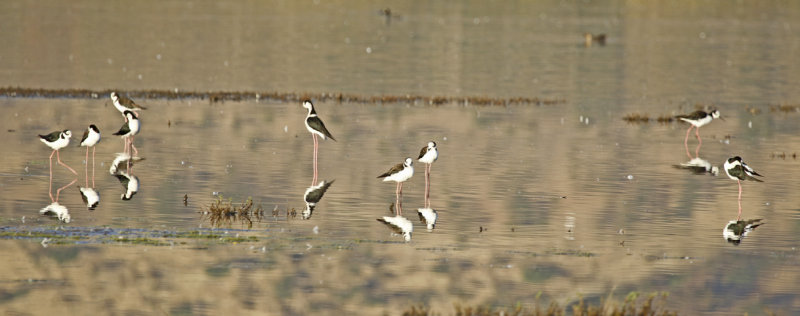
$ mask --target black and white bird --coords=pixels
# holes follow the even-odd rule
[[[741,204],[741,198],[742,190],[741,181],[746,180],[750,180],[760,182],[764,181],[754,177],[756,176],[763,177],[755,171],[745,163],[743,162],[741,157],[735,156],[725,161],[724,165],[724,169],[729,178],[737,181],[739,188],[738,203],[739,201],[739,209],[738,218],[740,218],[742,209]]]
[[[402,214],[401,202],[402,190],[402,184],[413,176],[414,170],[413,165],[413,161],[410,157],[405,159],[405,161],[396,165],[391,168],[386,172],[378,176],[377,178],[383,178],[384,182],[390,181],[394,181],[397,183],[396,194],[396,204],[398,212],[398,215]]]
[[[425,189],[424,194],[425,204],[424,208],[430,208],[430,174],[432,163],[438,159],[438,150],[434,141],[430,141],[427,145],[421,149],[418,159],[418,161],[426,164],[425,175]]]
[[[316,183],[318,173],[317,171],[318,143],[318,136],[325,140],[328,138],[335,141],[335,139],[327,129],[322,121],[318,116],[314,107],[314,106],[310,100],[303,100],[302,106],[308,110],[308,113],[305,120],[305,125],[307,129],[311,134],[314,142],[313,159],[313,165],[314,173],[312,183]]]
[[[79,190],[81,194],[81,197],[88,210],[94,210],[99,204],[100,198],[99,194],[95,189],[88,187],[80,187],[79,185]]]
[[[701,146],[702,141],[699,135],[699,128],[710,123],[714,119],[721,118],[719,110],[714,109],[707,113],[701,110],[696,111],[689,114],[675,116],[676,118],[691,124],[686,134],[685,141],[685,145],[687,149],[687,155],[688,153],[688,139],[690,132],[692,128],[696,127],[696,136]],[[692,158],[690,154],[690,158]],[[699,145],[698,148],[699,151]]]
[[[117,92],[111,92],[110,97],[115,107],[123,116],[127,122],[128,118],[125,114],[125,111],[137,111],[140,109],[144,110],[146,107],[141,106],[133,101],[133,100],[127,97],[119,95]]]
[[[115,174],[115,175],[122,185],[126,190],[125,193],[121,194],[121,200],[129,200],[138,192],[139,188],[139,181],[138,177],[127,172],[121,171]]]
[[[93,157],[92,163],[93,167],[93,183],[94,181],[94,170],[95,152],[96,150],[95,145],[101,140],[101,135],[99,129],[93,124],[91,124],[84,133],[79,146],[83,146],[86,147],[86,159],[85,157],[86,165],[86,169],[88,169],[88,159],[89,147],[93,148],[92,149]],[[86,172],[86,181],[88,184],[88,172]]]
[[[65,130],[61,131],[55,131],[46,135],[39,135],[41,141],[53,150],[49,158],[50,162],[50,177],[52,181],[52,156],[55,154],[57,157],[57,162],[68,169],[76,175],[78,175],[76,171],[64,163],[60,159],[60,155],[59,150],[68,146],[72,135],[70,130]]]
[[[378,218],[377,221],[381,222],[391,229],[395,233],[403,236],[404,240],[408,243],[411,239],[413,231],[413,225],[411,221],[404,217],[399,215],[393,216],[383,216],[382,218]]]
[[[125,152],[129,153],[131,152],[127,149],[130,148],[134,151],[133,157],[139,152],[133,144],[133,138],[139,133],[141,125],[140,121],[135,113],[131,111],[126,110],[125,115],[127,119],[125,123],[121,127],[119,131],[114,133],[113,135],[117,135],[122,137],[125,141]]]

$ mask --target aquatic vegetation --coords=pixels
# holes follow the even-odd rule
[[[454,314],[458,316],[499,316],[503,315],[534,316],[569,315],[571,310],[573,315],[600,316],[653,315],[660,316],[677,315],[677,312],[669,311],[663,307],[669,294],[665,292],[649,294],[646,298],[640,299],[640,293],[636,292],[629,293],[623,302],[613,302],[611,296],[598,306],[590,304],[584,301],[583,297],[579,297],[577,302],[569,303],[562,307],[556,302],[551,302],[545,309],[540,302],[541,292],[536,295],[536,301],[533,309],[526,309],[519,302],[512,308],[508,308],[485,306],[463,306],[454,303]],[[420,304],[409,308],[401,314],[405,316],[419,316],[442,315],[433,311],[427,306]]]
[[[647,123],[652,120],[656,121],[660,123],[669,123],[675,120],[673,117],[668,115],[660,115],[659,117],[651,119],[648,114],[632,113],[630,114],[626,114],[622,119],[627,122],[632,123]]]
[[[649,122],[650,119],[648,115],[646,114],[635,113],[631,113],[624,116],[623,115],[623,120],[624,120],[631,123],[636,123],[645,122],[643,123]]]
[[[781,112],[785,113],[800,112],[800,105],[795,105],[783,104],[781,105],[770,105],[770,111],[773,112]]]
[[[444,96],[402,95],[370,95],[335,93],[303,93],[285,92],[219,91],[204,92],[172,90],[157,90],[139,90],[125,91],[124,93],[133,98],[148,99],[165,99],[169,100],[182,99],[193,99],[208,100],[212,103],[231,101],[237,102],[253,100],[254,101],[267,100],[275,102],[300,102],[306,99],[314,99],[319,102],[358,103],[366,104],[373,103],[404,103],[426,105],[438,105],[449,104],[489,106],[528,105],[554,105],[566,103],[564,99],[542,99],[535,97],[522,97],[500,98],[481,96],[466,96],[462,97]],[[109,95],[113,90],[65,89],[51,89],[12,87],[1,87],[0,96],[13,97],[66,98],[86,98],[97,99]]]
[[[203,219],[207,220],[215,227],[220,227],[225,224],[229,226],[235,222],[239,222],[251,229],[254,221],[260,222],[264,215],[264,211],[260,204],[255,207],[252,198],[249,198],[243,202],[235,205],[230,198],[226,201],[221,194],[217,199],[206,208],[200,212]]]

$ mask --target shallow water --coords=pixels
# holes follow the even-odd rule
[[[796,103],[800,79],[795,62],[800,41],[794,30],[800,10],[782,5],[693,3],[660,6],[611,2],[581,4],[555,2],[509,5],[411,2],[398,4],[390,21],[378,13],[384,7],[367,4],[249,3],[211,5],[191,2],[138,3],[128,9],[138,29],[110,18],[115,8],[92,3],[33,3],[9,1],[2,4],[0,27],[17,37],[0,49],[0,85],[51,88],[281,91],[545,98],[567,100],[559,105],[491,107],[457,105],[316,103],[318,112],[338,141],[320,142],[319,180],[335,180],[308,220],[285,215],[287,210],[304,210],[303,194],[312,181],[312,141],[302,122],[306,112],[299,104],[270,101],[213,103],[203,100],[136,100],[150,108],[140,113],[144,128],[135,142],[143,159],[131,167],[141,186],[130,201],[119,199],[125,189],[108,170],[123,141],[111,135],[123,123],[109,99],[1,98],[4,157],[0,162],[1,246],[8,259],[0,269],[1,303],[6,311],[40,314],[54,311],[194,314],[266,312],[273,314],[396,314],[413,304],[424,303],[443,313],[452,310],[452,303],[532,306],[540,290],[544,301],[571,302],[581,295],[596,302],[612,293],[620,300],[630,291],[669,291],[666,308],[688,314],[760,314],[766,308],[786,315],[800,312],[798,293],[798,162],[798,113],[771,111],[771,105]],[[683,145],[687,124],[631,124],[621,120],[625,114],[673,115],[693,111],[698,104],[719,107],[725,119],[701,128],[700,156],[719,168],[729,156],[738,155],[765,177],[765,183],[743,183],[743,218],[765,221],[736,246],[722,238],[723,227],[737,216],[737,185],[724,175],[695,174],[673,167],[689,160]],[[69,127],[77,141],[88,123],[96,123],[104,135],[96,151],[95,186],[102,200],[94,211],[87,210],[76,188],[86,185],[83,147],[62,149],[62,160],[80,172],[78,177],[54,164],[53,190],[78,180],[60,193],[58,202],[69,209],[69,224],[38,214],[53,201],[48,194],[48,150],[35,135]],[[404,214],[415,224],[411,242],[405,243],[375,219],[388,215],[396,187],[374,178],[407,156],[414,157],[429,140],[437,141],[441,158],[433,165],[431,199],[440,216],[434,231],[428,233],[415,214],[423,204],[423,164],[416,164],[416,175],[403,188]],[[251,227],[237,222],[216,228],[200,213],[220,195],[237,202],[252,197],[268,214]],[[609,33],[608,44],[584,47],[582,32]],[[698,142],[690,137],[692,155]]]

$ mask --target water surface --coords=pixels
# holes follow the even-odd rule
[[[337,140],[320,142],[320,180],[335,180],[308,221],[284,213],[305,208],[303,194],[312,181],[312,141],[302,122],[306,111],[298,104],[273,101],[210,103],[206,100],[136,100],[150,108],[141,113],[143,128],[135,143],[144,159],[132,166],[141,188],[131,200],[119,199],[125,189],[108,170],[123,141],[111,135],[123,122],[106,95],[95,99],[1,98],[4,156],[0,164],[0,216],[6,238],[0,244],[8,259],[0,269],[4,309],[13,312],[219,313],[322,314],[397,314],[412,304],[424,303],[443,313],[451,310],[453,303],[532,306],[539,291],[545,301],[571,302],[581,295],[597,302],[612,292],[620,299],[630,291],[669,291],[668,308],[687,314],[759,314],[766,308],[785,314],[798,313],[798,199],[798,114],[770,110],[779,104],[797,104],[798,8],[785,5],[680,2],[663,6],[614,2],[511,4],[407,2],[393,7],[391,20],[380,14],[380,5],[301,2],[214,4],[187,2],[136,3],[126,9],[137,26],[113,18],[114,4],[4,1],[0,26],[13,38],[0,49],[0,85],[44,88],[225,90],[508,97],[536,97],[567,100],[561,105],[490,107],[460,105],[316,103],[320,115]],[[686,124],[631,124],[621,120],[625,114],[676,115],[699,107],[716,106],[726,118],[702,128],[700,157],[719,167],[729,156],[738,155],[765,177],[765,183],[743,183],[743,218],[765,221],[737,245],[723,239],[722,229],[737,216],[737,185],[724,175],[696,174],[673,167],[689,160],[683,145]],[[86,210],[77,187],[85,186],[83,148],[63,148],[62,160],[80,172],[77,177],[55,164],[53,190],[78,180],[59,194],[59,203],[69,209],[69,224],[38,214],[49,204],[47,149],[35,135],[69,127],[78,138],[91,122],[104,133],[97,151],[95,186],[102,200],[94,211]],[[395,187],[374,178],[406,157],[414,157],[430,139],[438,143],[441,158],[433,165],[431,200],[440,217],[435,230],[427,232],[414,214],[423,204],[423,164],[404,188],[404,215],[414,222],[413,240],[408,244],[374,219],[389,214]],[[237,222],[215,228],[199,213],[220,195],[238,202],[251,197],[268,215],[250,228]],[[608,33],[607,45],[584,46],[583,32]],[[175,235],[196,232],[256,240],[201,239]],[[160,240],[160,245],[126,242],[137,238]],[[689,140],[692,155],[698,142]]]

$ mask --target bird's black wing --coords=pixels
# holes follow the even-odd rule
[[[420,159],[427,153],[428,149],[428,147],[426,146],[422,148],[419,155],[418,159]]]
[[[404,169],[404,165],[403,163],[399,163],[391,168],[390,170],[385,173],[378,176],[377,178],[382,178],[387,177]]]
[[[62,131],[56,131],[45,135],[38,134],[40,135],[38,135],[40,138],[45,140],[49,142],[54,142],[59,139],[61,132]]]
[[[312,116],[307,118],[307,122],[309,126],[313,129],[318,131],[322,133],[327,137],[335,141],[336,141],[334,137],[331,134],[326,128],[324,124],[320,118],[315,116]]]
[[[683,115],[679,115],[675,118],[681,119],[698,120],[703,118],[709,115],[705,112],[701,110],[698,110],[691,113]]]
[[[125,135],[131,132],[129,125],[126,122],[120,129],[119,131],[113,134],[114,135]]]

